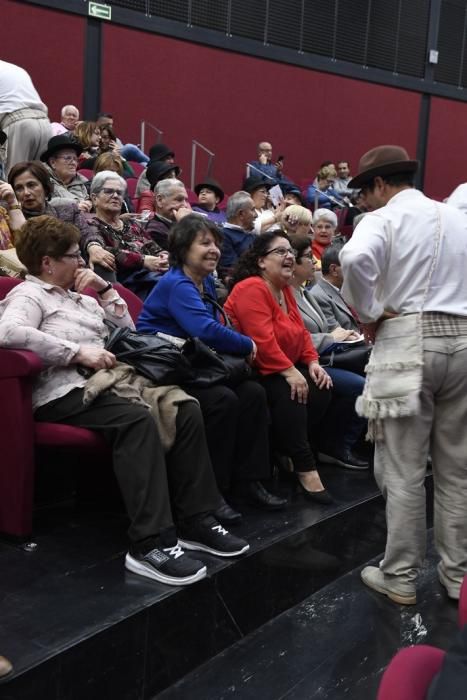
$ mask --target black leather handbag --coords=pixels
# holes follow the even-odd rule
[[[250,366],[242,356],[216,352],[198,338],[190,338],[183,347],[182,352],[185,358],[189,361],[192,371],[192,377],[183,383],[185,387],[205,388],[220,384],[230,387],[234,387],[252,376],[252,370]]]
[[[365,372],[365,368],[369,360],[371,351],[371,347],[366,344],[362,344],[340,351],[336,351],[320,356],[320,363],[324,368],[329,367],[346,370],[358,374],[362,376],[366,376]]]
[[[176,345],[167,340],[156,335],[138,333],[128,328],[121,328],[106,320],[106,324],[110,329],[110,333],[106,343],[106,349],[113,353],[118,360],[134,367],[137,372],[156,384],[163,385],[173,384],[178,385],[183,384],[194,376],[193,370],[188,359]]]
[[[191,387],[204,388],[220,384],[230,387],[234,387],[252,376],[252,369],[243,356],[215,351],[198,338],[189,338],[182,349],[182,353],[189,362],[193,371],[192,378],[184,383],[187,388]],[[205,294],[202,299],[213,306],[214,312],[218,311],[223,318],[226,327],[232,328],[230,321],[222,308],[214,298]]]

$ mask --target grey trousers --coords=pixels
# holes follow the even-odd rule
[[[376,443],[375,462],[375,478],[386,500],[386,515],[388,531],[385,555],[380,567],[388,583],[392,581],[399,591],[412,593],[425,555],[426,535],[425,490],[424,483],[428,453],[431,451],[434,481],[434,524],[435,544],[441,560],[438,566],[439,577],[451,597],[458,598],[463,577],[467,570],[467,336],[457,337],[429,337],[424,340],[424,369],[421,399],[422,407],[420,415],[406,418],[386,419],[383,426],[384,440]]]

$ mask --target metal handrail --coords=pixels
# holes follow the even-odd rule
[[[191,190],[194,190],[196,173],[196,154],[197,148],[201,148],[204,152],[208,154],[209,158],[206,175],[206,177],[210,177],[212,172],[212,166],[215,154],[202,144],[194,139],[192,141],[192,148],[191,171],[191,182],[190,186]]]
[[[141,123],[141,134],[140,138],[141,150],[145,153],[145,144],[146,130],[146,126],[148,127],[158,134],[156,143],[161,143],[162,137],[164,132],[156,126],[151,123],[147,121],[143,120]]]
[[[268,175],[258,168],[252,164],[248,162],[245,164],[246,168],[246,177],[248,178],[251,174],[251,170],[255,171],[254,174],[258,173],[260,177],[269,179],[275,183],[278,181],[274,178]]]

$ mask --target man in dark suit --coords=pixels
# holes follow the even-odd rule
[[[330,245],[324,252],[321,261],[322,276],[311,289],[311,294],[318,303],[326,319],[329,331],[333,330],[338,327],[355,332],[354,336],[347,339],[351,340],[357,338],[361,333],[357,316],[344,300],[340,292],[343,282],[342,270],[339,259],[339,254],[342,246],[336,245]]]

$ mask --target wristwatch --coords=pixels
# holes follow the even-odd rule
[[[112,289],[113,289],[113,285],[109,282],[106,287],[99,291],[97,291],[97,294],[100,296],[104,295],[107,292]]]

